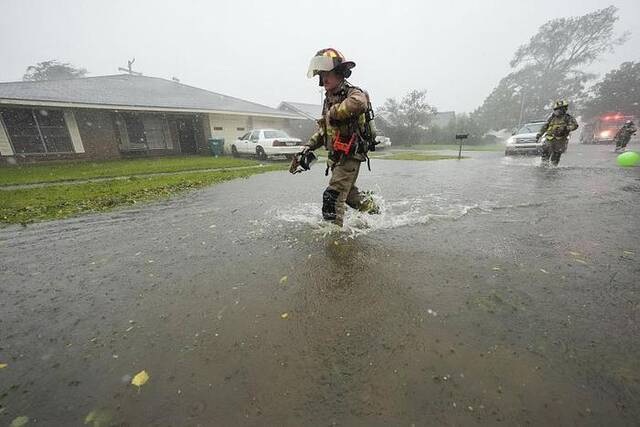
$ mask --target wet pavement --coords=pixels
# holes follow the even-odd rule
[[[345,231],[337,234],[320,220],[320,200],[326,181],[322,164],[299,176],[276,172],[230,182],[151,205],[99,215],[0,230],[0,362],[9,365],[0,371],[0,426],[26,415],[34,425],[83,425],[88,414],[90,425],[164,426],[231,425],[636,425],[640,416],[640,198],[640,168],[618,169],[611,147],[572,145],[557,169],[540,168],[535,158],[505,158],[497,152],[466,153],[472,159],[430,162],[372,160],[373,172],[363,170],[360,185],[379,194],[383,214],[370,217],[350,213]],[[130,384],[132,376],[145,369],[151,379],[139,389]]]

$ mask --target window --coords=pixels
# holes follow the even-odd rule
[[[266,139],[281,138],[289,138],[289,135],[282,131],[276,130],[270,131],[265,129],[264,134],[264,138]]]
[[[243,127],[237,127],[237,131],[245,131],[245,128]]]
[[[138,149],[142,148],[149,149],[165,149],[172,148],[172,144],[168,129],[168,125],[164,116],[156,114],[121,113],[125,125],[130,149]]]
[[[146,136],[144,130],[144,126],[141,119],[138,115],[129,113],[125,113],[123,116],[127,132],[129,143],[133,145],[146,144]]]
[[[146,141],[149,149],[164,149],[171,148],[172,146],[168,132],[168,128],[164,116],[158,115],[142,115],[142,122]]]
[[[253,131],[250,138],[250,141],[255,142],[257,142],[259,138],[260,131]]]
[[[59,110],[50,110],[13,109],[1,111],[1,115],[10,140],[16,153],[30,154],[39,153],[70,153],[74,152],[70,135],[65,121],[63,112]]]
[[[251,132],[248,132],[246,133],[239,138],[241,140],[248,140],[250,136]]]
[[[216,131],[222,131],[223,129],[223,127],[214,127],[213,130]]]

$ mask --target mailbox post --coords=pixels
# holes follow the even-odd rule
[[[460,161],[461,157],[461,154],[463,143],[464,140],[467,139],[469,134],[456,134],[456,140],[459,140],[459,153],[458,158]]]

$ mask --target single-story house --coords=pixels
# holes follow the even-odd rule
[[[316,121],[322,117],[322,105],[294,102],[286,101],[282,101],[278,107],[279,110],[286,111],[300,115],[306,118],[306,119]]]
[[[297,123],[306,121],[300,115],[160,78],[124,74],[50,81],[0,83],[0,164],[66,159],[112,159],[135,155],[161,155],[185,153],[195,154],[208,151],[208,137],[223,137],[227,151],[230,142],[253,128],[277,128],[296,133]]]
[[[322,116],[322,105],[286,101],[282,101],[278,107],[279,110],[295,114],[304,118],[305,119],[294,123],[291,130],[292,133],[296,133],[299,138],[308,139],[317,129],[317,122]]]

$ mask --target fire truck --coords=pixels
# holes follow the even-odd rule
[[[617,112],[615,113],[608,113],[595,117],[584,125],[580,137],[580,142],[584,144],[608,144],[612,143],[617,132],[627,120],[634,120],[634,116],[627,115]]]

